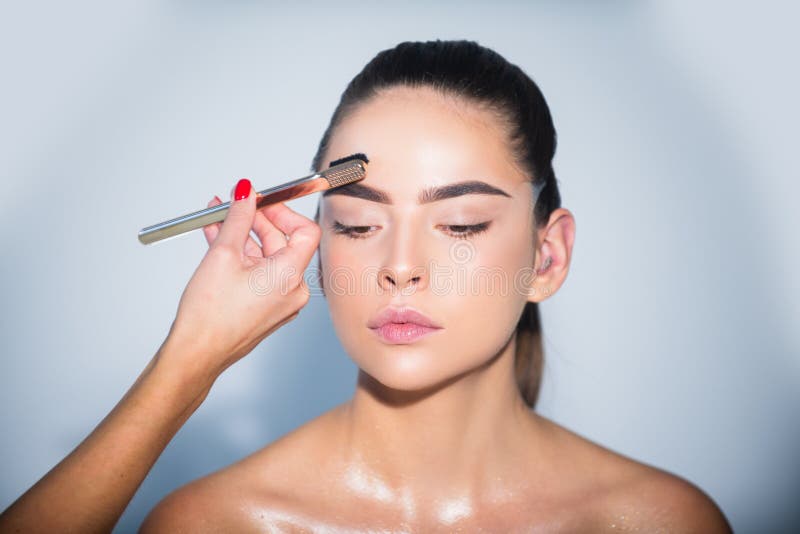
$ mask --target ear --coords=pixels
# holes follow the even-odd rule
[[[546,225],[537,231],[537,248],[534,259],[535,275],[531,279],[527,300],[531,302],[542,302],[555,293],[561,286],[566,278],[570,264],[575,234],[575,221],[571,212],[564,208],[558,208],[552,212]]]

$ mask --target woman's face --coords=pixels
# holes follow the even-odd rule
[[[340,123],[332,136],[323,163],[359,152],[367,155],[370,164],[365,180],[329,192],[321,201],[319,223],[322,229],[320,256],[324,287],[334,326],[345,349],[358,366],[380,383],[399,390],[423,389],[486,363],[508,343],[527,299],[534,265],[535,245],[531,183],[515,164],[502,123],[491,113],[463,100],[444,96],[430,88],[394,87],[360,105]],[[410,306],[426,315],[441,328],[414,341],[389,342],[368,325],[385,306]],[[471,181],[471,187],[436,189]]]

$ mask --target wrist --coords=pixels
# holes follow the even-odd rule
[[[159,379],[164,381],[171,390],[185,395],[184,400],[194,404],[195,409],[205,398],[219,375],[215,370],[208,368],[207,359],[200,350],[190,344],[175,337],[171,333],[165,340],[154,357],[152,371]]]

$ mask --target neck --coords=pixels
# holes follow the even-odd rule
[[[360,485],[366,497],[384,496],[386,501],[402,500],[408,504],[409,500],[424,503],[447,496],[453,499],[495,499],[487,495],[493,488],[507,492],[509,483],[520,470],[520,463],[536,448],[534,417],[520,395],[514,376],[515,335],[495,357],[483,365],[424,390],[409,392],[388,388],[363,371],[359,371],[356,392],[342,411],[346,430],[345,450],[351,487],[357,492]]]

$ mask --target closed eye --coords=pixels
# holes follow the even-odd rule
[[[471,225],[441,225],[449,230],[447,233],[453,237],[460,239],[464,239],[486,231],[490,225],[490,221],[480,223]]]
[[[332,228],[334,232],[338,234],[342,234],[348,237],[358,239],[366,237],[366,235],[373,226],[350,226],[344,225],[337,221],[334,221]]]
[[[491,221],[470,225],[439,225],[440,228],[447,229],[445,233],[457,239],[464,239],[483,232],[487,230]],[[334,221],[332,228],[335,233],[344,235],[350,238],[357,239],[364,239],[370,235],[375,226],[351,226],[345,225],[337,221]]]

